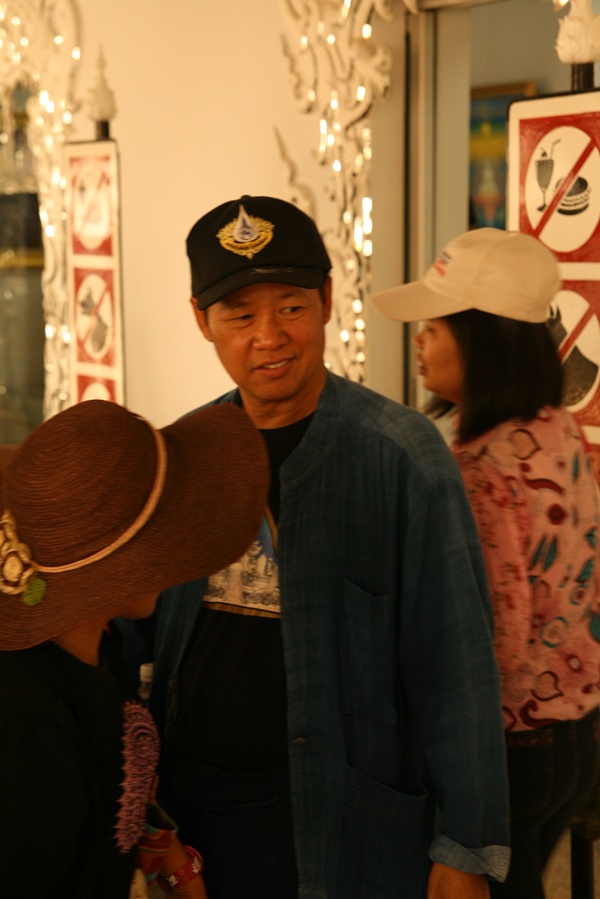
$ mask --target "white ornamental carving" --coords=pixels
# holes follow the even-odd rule
[[[335,227],[323,235],[336,271],[332,319],[340,337],[336,345],[327,349],[326,361],[333,370],[353,380],[364,381],[365,343],[364,302],[370,287],[372,242],[372,206],[369,175],[372,154],[370,116],[373,105],[387,93],[391,79],[392,53],[388,47],[373,44],[372,21],[377,15],[389,22],[392,18],[391,0],[279,0],[294,40],[283,37],[283,51],[288,63],[289,78],[295,103],[302,113],[316,113],[319,117],[319,134],[316,153],[317,162],[328,170],[327,196],[335,205]],[[283,138],[277,133],[281,155],[288,169],[290,195],[306,211],[314,215],[313,197],[309,189],[298,182],[297,171]],[[408,8],[417,12],[414,0],[403,0]]]
[[[600,61],[600,16],[595,15],[592,10],[591,0],[571,0],[569,12],[559,22],[559,32],[556,43],[556,48],[559,59],[564,63],[571,64],[582,64]]]

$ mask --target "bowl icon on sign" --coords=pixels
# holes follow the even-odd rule
[[[581,177],[578,177],[567,192],[563,197],[557,208],[558,212],[564,215],[574,215],[582,212],[588,208],[591,189],[586,179]],[[564,179],[560,178],[556,183],[554,189],[554,193],[556,193]]]

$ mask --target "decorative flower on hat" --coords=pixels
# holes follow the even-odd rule
[[[20,541],[17,534],[15,522],[10,512],[5,511],[0,520],[0,592],[10,595],[17,595],[22,594],[21,599],[27,605],[34,606],[39,604],[43,599],[46,588],[45,580],[35,576],[36,567],[32,559],[29,547]]]

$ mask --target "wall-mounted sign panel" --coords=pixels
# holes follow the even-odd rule
[[[592,448],[596,470],[600,478],[600,91],[593,91],[535,98],[516,101],[509,108],[508,127],[507,228],[535,236],[553,251],[558,259],[563,281],[552,308],[551,329],[562,361],[565,380],[565,402],[578,420]]]
[[[67,274],[71,300],[72,348],[72,403],[91,398],[104,398],[124,403],[123,327],[122,323],[119,170],[117,145],[111,140],[66,144],[67,159]]]

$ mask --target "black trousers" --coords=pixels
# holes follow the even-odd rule
[[[576,814],[583,808],[594,786],[600,767],[600,730],[598,709],[584,718],[530,731],[507,734],[507,751],[511,809],[511,830],[512,852],[509,873],[504,884],[490,883],[491,899],[544,899],[542,875],[547,862],[560,837]]]
[[[179,825],[178,835],[184,844],[191,845],[203,856],[205,864],[204,879],[209,899],[297,899],[298,889],[287,769],[263,772],[232,772],[206,766],[178,756],[171,756],[167,762],[159,790],[159,802]]]

